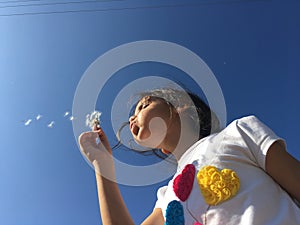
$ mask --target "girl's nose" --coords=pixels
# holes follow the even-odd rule
[[[130,124],[136,117],[135,114],[133,117],[132,115],[129,119]]]

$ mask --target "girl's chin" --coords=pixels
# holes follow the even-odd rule
[[[135,142],[139,145],[143,147],[150,148],[154,148],[152,149],[157,148],[159,147],[153,143],[152,144],[149,140],[145,140],[135,139]]]

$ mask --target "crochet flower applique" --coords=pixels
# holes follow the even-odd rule
[[[176,196],[182,201],[186,201],[190,194],[192,190],[195,177],[195,166],[192,164],[187,164],[183,170],[181,174],[180,174],[174,179],[173,184],[173,190]]]
[[[180,202],[176,200],[172,200],[168,205],[166,211],[166,220],[165,225],[184,225],[184,215],[183,208]]]
[[[195,177],[196,170],[194,165],[192,164],[187,164],[180,174],[174,179],[173,184],[173,190],[176,196],[183,202],[187,200],[192,190]],[[167,209],[166,216],[166,221],[165,225],[181,224],[181,221],[183,225],[184,223],[184,219],[183,221],[179,220],[173,220],[174,216],[174,213],[171,213],[171,209],[172,211],[175,207],[175,204],[177,209],[176,211],[176,217],[184,218],[183,217],[184,214],[183,209],[178,211],[178,209],[183,207],[179,201],[173,200],[175,201],[170,202]],[[197,222],[196,222],[192,225],[202,225],[201,223]]]
[[[205,166],[201,168],[197,174],[197,181],[202,195],[206,203],[210,206],[214,206],[228,200],[236,195],[240,187],[240,181],[235,171],[226,168],[220,171],[219,169],[214,166]],[[169,203],[167,207],[166,214],[166,220],[165,225],[184,225],[184,212],[183,207],[181,203],[187,201],[192,191],[193,186],[195,178],[196,170],[194,164],[187,164],[179,175],[174,179],[173,184],[173,191],[180,201],[174,200]],[[193,225],[202,225],[200,222],[196,221]],[[205,220],[203,224],[206,224]]]
[[[209,205],[217,205],[231,198],[236,195],[240,187],[240,181],[237,175],[233,170],[229,169],[218,170],[215,166],[204,166],[197,174],[197,179],[200,190],[204,198],[205,202]]]

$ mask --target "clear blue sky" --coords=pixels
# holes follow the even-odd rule
[[[300,88],[300,53],[300,6],[299,1],[266,1],[218,0],[214,1],[198,0],[156,0],[150,1],[134,0],[76,3],[72,4],[68,1],[23,1],[9,2],[1,0],[0,5],[0,115],[1,121],[0,136],[1,140],[0,175],[0,224],[7,225],[92,225],[101,224],[94,175],[93,171],[81,156],[72,129],[72,123],[63,114],[67,111],[71,111],[76,88],[83,74],[93,61],[110,49],[129,42],[143,40],[162,40],[176,43],[193,51],[205,61],[217,78],[221,87],[226,101],[228,122],[245,115],[255,114],[280,136],[286,139],[289,152],[300,160],[299,140]],[[151,66],[145,64],[126,68],[112,78],[99,98],[106,99],[103,105],[97,105],[103,112],[109,112],[109,106],[119,88],[131,79],[153,74],[170,77],[173,72],[177,80],[193,87],[178,71],[161,65]],[[133,217],[138,225],[151,210],[155,201],[157,187],[162,184],[156,184],[148,186],[136,187],[120,185],[124,198]],[[136,155],[119,148],[117,155],[123,160],[148,160],[147,156]],[[110,132],[111,126],[108,114],[103,113],[103,126]],[[25,126],[23,120],[34,119],[29,126]],[[47,126],[52,120],[56,122],[51,130]],[[38,122],[34,118],[39,114],[44,115]],[[110,136],[111,142],[115,144],[115,138]]]

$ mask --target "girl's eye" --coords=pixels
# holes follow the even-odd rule
[[[144,109],[145,108],[149,105],[149,102],[142,104],[142,108]]]
[[[142,110],[143,109],[144,109],[149,106],[151,102],[150,98],[146,98],[145,100],[144,98],[144,101],[140,103],[136,109],[136,112],[138,112]]]
[[[143,103],[139,106],[139,110],[146,108],[149,104],[150,103]]]

